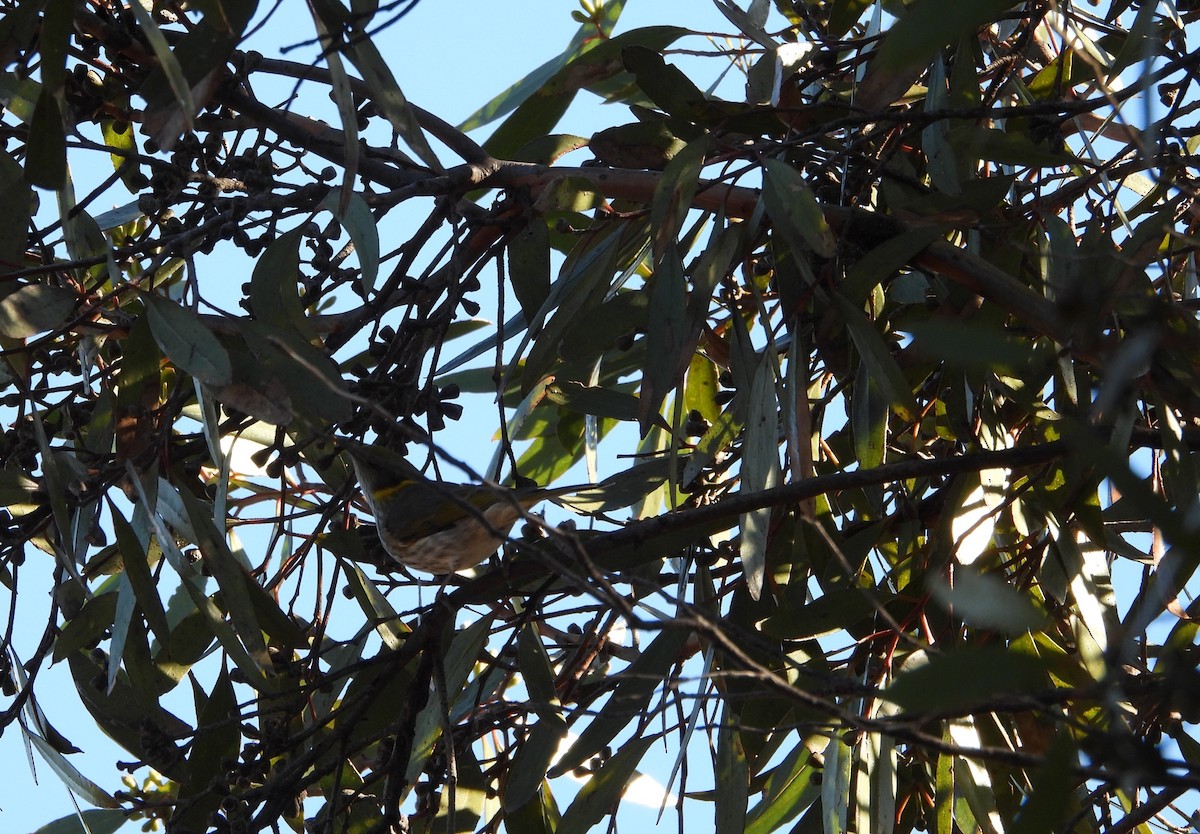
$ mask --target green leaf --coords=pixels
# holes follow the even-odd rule
[[[645,328],[648,324],[650,300],[647,293],[639,291],[625,291],[617,293],[594,309],[591,315],[582,318],[564,334],[559,353],[566,360],[585,362],[593,361],[614,347],[622,337],[631,337],[637,331]]]
[[[1049,684],[1043,663],[1031,655],[998,648],[964,647],[945,654],[931,656],[926,664],[903,668],[882,696],[898,705],[907,712],[916,713],[964,709],[1015,694],[1027,694],[1046,688]]]
[[[387,599],[356,565],[350,565],[347,574],[347,586],[362,610],[372,624],[387,648],[392,651],[398,651],[411,630],[405,625]]]
[[[914,337],[916,350],[921,354],[946,362],[954,367],[1006,372],[1015,376],[1027,374],[1035,368],[1053,361],[1053,347],[1010,335],[999,326],[942,319],[930,319],[914,323],[906,328]]]
[[[911,421],[917,419],[919,411],[912,391],[890,350],[874,323],[868,319],[862,311],[835,291],[830,295],[843,319],[861,359],[867,366],[874,383],[878,385],[890,404],[893,411],[905,420]]]
[[[64,817],[39,828],[34,834],[112,834],[122,827],[128,819],[124,810],[90,809],[75,815]]]
[[[864,254],[847,272],[846,278],[839,286],[841,293],[850,301],[857,304],[864,302],[871,289],[886,280],[944,234],[944,230],[937,225],[917,227],[887,240]]]
[[[26,144],[25,177],[31,184],[50,190],[61,190],[67,182],[66,143],[61,100],[43,88],[35,106],[29,126],[29,138]]]
[[[377,225],[369,207],[360,193],[351,193],[343,212],[339,192],[331,192],[323,202],[322,207],[336,215],[345,228],[354,244],[361,268],[363,284],[368,290],[373,289],[377,279],[380,255],[380,245]]]
[[[149,627],[163,646],[170,646],[170,627],[148,563],[147,554],[127,520],[113,508],[111,518],[125,573],[143,614]]]
[[[243,669],[252,685],[261,686],[272,667],[263,636],[263,629],[255,614],[255,608],[246,585],[246,568],[239,563],[222,534],[214,526],[211,507],[185,489],[179,492],[205,563],[221,590],[223,607],[234,627],[238,639],[256,668]]]
[[[223,667],[199,712],[195,737],[188,759],[188,777],[179,786],[180,811],[171,820],[172,829],[201,831],[205,829],[212,814],[219,807],[224,796],[213,786],[223,784],[228,768],[226,763],[237,758],[241,733],[239,722],[229,719],[239,714],[237,699],[227,669]]]
[[[953,586],[941,579],[934,581],[931,587],[932,598],[969,625],[1016,635],[1045,624],[1045,616],[1030,600],[1028,596],[1019,592],[1008,583],[993,575],[981,573],[961,564],[955,569]]]
[[[832,257],[837,251],[836,241],[825,219],[823,210],[799,171],[781,160],[769,159],[764,162],[764,182],[763,199],[767,211],[798,258],[805,250],[810,250],[823,257]]]
[[[853,388],[850,399],[850,420],[857,463],[860,468],[873,468],[883,463],[886,452],[889,404],[870,374],[866,362],[860,362],[856,370]]]
[[[1073,772],[1078,763],[1070,735],[1066,732],[1058,732],[1043,761],[1030,776],[1031,789],[1012,826],[1007,829],[1012,834],[1046,834],[1066,830],[1065,824],[1068,812],[1074,804],[1072,795],[1079,781]]]
[[[535,138],[551,132],[580,89],[625,72],[620,53],[627,46],[639,45],[657,50],[665,47],[686,34],[687,30],[679,27],[657,26],[632,30],[611,38],[574,57],[537,88],[535,93],[527,95],[525,99],[494,132],[484,146],[491,155],[500,159],[511,158],[517,151]]]
[[[640,392],[638,417],[642,436],[645,437],[656,420],[665,397],[678,383],[689,363],[693,344],[698,334],[689,332],[686,301],[687,290],[681,257],[676,247],[672,243],[664,251],[655,271],[650,300],[646,360]]]
[[[126,225],[144,216],[136,200],[114,208],[95,216],[94,221],[99,229],[107,231]]]
[[[703,92],[677,67],[667,64],[657,50],[634,44],[622,50],[621,55],[625,68],[635,75],[638,87],[660,108],[668,114],[686,122],[695,118],[698,108],[706,100]]]
[[[520,808],[532,798],[545,781],[545,775],[549,769],[567,731],[566,723],[558,716],[543,716],[535,723],[518,749],[510,770],[510,776],[505,786],[503,801],[505,810],[512,811]]]
[[[533,216],[525,226],[510,239],[507,249],[509,277],[515,294],[527,321],[533,321],[550,294],[551,259],[549,230],[542,216]]]
[[[0,151],[0,219],[4,221],[0,225],[0,270],[7,272],[17,271],[24,266],[24,255],[26,247],[32,198],[32,192],[21,167],[9,154]],[[4,304],[0,303],[0,314]]]
[[[362,31],[355,31],[351,37],[349,47],[345,49],[345,53],[363,76],[363,80],[372,93],[373,99],[383,115],[423,162],[435,171],[442,171],[443,167],[428,142],[414,112],[397,83],[390,68],[371,39]]]
[[[651,226],[656,263],[660,260],[671,246],[676,245],[681,228],[687,217],[697,188],[699,177],[713,143],[706,137],[691,142],[674,156],[666,166],[663,176],[656,187],[651,207]]]
[[[975,125],[959,125],[949,131],[948,139],[960,157],[975,160],[982,160],[1017,166],[1028,166],[1033,168],[1066,166],[1079,162],[1074,155],[1064,150],[1058,150],[1045,143],[1035,141],[1026,133],[1008,132],[993,128],[987,128]]]
[[[143,294],[152,334],[166,356],[179,368],[207,385],[217,387],[228,384],[232,379],[232,369],[228,354],[220,342],[195,314],[172,301],[152,294]]]
[[[585,834],[613,810],[642,757],[658,737],[654,734],[643,734],[628,741],[587,782],[564,813],[555,834]]]
[[[100,642],[104,631],[112,624],[116,609],[117,595],[114,591],[97,594],[87,601],[75,616],[66,621],[55,640],[52,658],[56,663],[77,652]]]
[[[540,789],[523,805],[514,809],[505,811],[504,828],[512,834],[554,834],[561,817],[548,781],[543,780]]]
[[[7,507],[16,504],[23,504],[30,503],[34,500],[39,488],[37,481],[24,473],[9,469],[0,469],[0,506]]]
[[[282,415],[269,415],[271,423],[277,418],[289,419],[288,414],[296,413],[318,422],[328,423],[347,419],[353,411],[347,395],[344,382],[336,366],[326,353],[287,328],[280,331],[251,320],[240,320],[236,325],[261,366],[254,371],[277,384],[287,393],[287,411]]]
[[[191,131],[192,127],[192,118],[197,111],[193,98],[190,84],[178,59],[148,10],[139,2],[134,2],[130,7],[157,59],[159,68],[164,75],[172,93],[183,115],[183,132]]]
[[[16,339],[22,339],[39,333],[56,330],[66,322],[74,312],[77,297],[74,292],[64,287],[39,284],[21,284],[10,288],[0,299],[0,336]]]
[[[801,605],[785,607],[782,602],[779,610],[760,623],[760,628],[764,635],[781,639],[796,640],[826,636],[835,632],[849,629],[877,611],[880,601],[878,593],[870,588],[851,587],[830,589],[818,597]]]
[[[610,127],[596,132],[588,142],[589,148],[599,162],[609,167],[638,169],[665,170],[687,145],[670,130],[662,119],[648,121],[642,121]]]
[[[740,494],[751,494],[765,491],[777,485],[780,477],[778,440],[779,432],[777,401],[772,364],[769,353],[764,353],[754,376],[749,395],[749,411],[742,454]],[[765,584],[767,540],[773,508],[769,506],[743,514],[740,519],[739,556],[749,592],[754,601],[760,599]]]
[[[439,661],[443,665],[441,682],[444,686],[443,697],[432,697],[416,718],[406,776],[411,785],[423,770],[448,720],[453,720],[453,716],[448,718],[443,707],[443,699],[453,705],[461,693],[487,639],[492,622],[491,617],[484,617],[459,631],[454,637],[448,649]]]
[[[358,165],[360,152],[357,108],[351,88],[351,82],[339,52],[340,38],[334,39],[322,16],[315,7],[310,6],[315,28],[330,75],[330,96],[336,104],[342,128],[341,132],[345,165],[341,188],[330,194],[337,206],[342,198],[350,195]]]
[[[27,125],[32,123],[37,103],[41,95],[42,85],[35,80],[27,77],[21,77],[13,73],[0,73],[0,99],[7,110]],[[11,15],[0,19],[0,25],[11,19]],[[26,8],[41,4],[28,2],[22,8]]]
[[[117,122],[111,119],[105,119],[100,122],[105,146],[124,153],[110,153],[110,158],[115,170],[119,172],[122,180],[131,193],[138,193],[143,182],[137,160],[138,150],[131,122]],[[138,217],[142,213],[138,210]]]
[[[550,134],[532,139],[513,156],[513,160],[545,165],[552,165],[563,156],[573,151],[586,147],[589,143],[587,138],[570,134]]]
[[[137,693],[124,675],[118,676],[112,691],[106,694],[103,684],[105,678],[103,666],[87,652],[78,651],[68,657],[71,675],[81,701],[103,731],[124,748],[171,779],[182,779],[185,771],[183,761],[172,744],[165,745],[149,744],[151,738],[176,739],[190,736],[193,728],[162,708],[156,699],[146,697],[149,693]]]
[[[430,830],[436,832],[453,832],[457,834],[472,834],[477,830],[489,803],[490,780],[484,774],[472,747],[468,746],[456,755],[457,774],[454,793],[453,826],[450,825],[451,816],[449,803],[452,796],[450,790],[443,790],[439,810],[432,823]]]
[[[821,816],[826,834],[844,834],[848,831],[847,824],[848,813],[851,805],[850,796],[852,769],[853,760],[851,747],[841,735],[835,734],[829,737],[825,745],[821,786]]]
[[[664,457],[651,459],[609,477],[594,486],[582,488],[566,497],[559,499],[559,503],[563,503],[586,512],[609,512],[630,506],[655,490],[669,477],[671,461]]]
[[[573,330],[576,323],[586,320],[601,304],[610,286],[619,259],[622,227],[615,227],[592,236],[578,244],[562,267],[553,292],[543,307],[557,304],[557,309],[538,334],[528,355],[522,374],[522,390],[528,392],[545,377],[558,362],[558,345]]]
[[[640,716],[657,687],[664,682],[669,672],[679,662],[679,654],[688,636],[683,629],[667,629],[659,633],[654,639],[618,678],[618,682],[608,702],[583,730],[580,735],[547,775],[551,778],[555,778],[581,765],[595,755],[617,735],[632,718]]]
[[[544,89],[546,84],[567,65],[609,37],[624,7],[624,0],[616,0],[604,4],[600,11],[599,21],[586,20],[576,32],[565,50],[558,56],[543,64],[508,89],[495,97],[460,124],[459,129],[466,132],[486,124],[514,110],[531,97]]]
[[[717,733],[717,751],[714,776],[717,787],[715,801],[715,834],[742,834],[746,830],[749,793],[749,768],[738,725],[738,717],[732,708],[730,702],[726,700],[722,718]]]
[[[864,11],[873,5],[877,0],[831,0],[828,25],[829,35],[835,38],[839,38],[846,34],[861,17]]]
[[[712,360],[698,352],[692,355],[685,378],[684,397],[684,408],[689,412],[695,412],[711,424],[719,418],[720,408],[716,399],[719,385],[716,367]]]
[[[815,802],[820,797],[820,788],[813,778],[820,771],[815,767],[812,755],[803,742],[797,740],[785,759],[773,770],[767,780],[762,800],[747,815],[745,834],[771,834]]]
[[[564,384],[552,383],[546,387],[546,397],[550,401],[579,413],[625,421],[633,421],[638,419],[639,399],[631,394],[593,386],[585,386],[576,382],[568,382]]]
[[[307,338],[312,336],[302,308],[297,290],[299,278],[299,252],[300,230],[294,230],[279,237],[264,250],[253,271],[250,282],[249,299],[256,320],[277,330],[284,331],[294,329]]]
[[[907,9],[885,35],[877,54],[871,64],[871,73],[900,73],[912,67],[927,65],[939,49],[975,32],[998,14],[1014,6],[1013,0],[974,0],[968,3],[957,0],[922,0]]]

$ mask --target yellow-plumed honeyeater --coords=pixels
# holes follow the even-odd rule
[[[389,449],[338,437],[336,442],[349,456],[366,500],[374,516],[380,541],[390,556],[407,567],[435,574],[447,574],[473,567],[495,553],[525,510],[547,497],[562,492],[536,488],[510,488],[501,486],[452,484],[429,479],[401,455]]]

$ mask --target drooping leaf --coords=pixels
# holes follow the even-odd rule
[[[0,225],[0,270],[7,272],[19,270],[23,265],[32,196],[30,187],[23,174],[22,168],[9,154],[0,152],[0,216],[4,220]],[[0,315],[4,310],[4,305],[0,301]],[[1,335],[11,335],[4,330],[0,330]]]
[[[404,139],[423,162],[436,172],[442,170],[442,166],[427,140],[416,115],[397,83],[388,64],[371,39],[365,32],[355,32],[346,53],[362,75],[380,110],[400,136]]]
[[[768,354],[764,355],[755,374],[749,396],[749,410],[742,452],[741,489],[742,494],[752,494],[770,489],[778,484],[780,476],[778,441],[779,435],[777,401],[772,364]],[[753,599],[758,600],[763,592],[766,573],[766,556],[772,508],[768,506],[742,514],[740,522],[739,556],[749,592]]]
[[[764,183],[763,200],[778,229],[797,256],[806,250],[810,250],[823,257],[832,257],[836,250],[836,241],[825,219],[824,214],[813,192],[796,169],[780,160],[769,159],[764,162]]]
[[[504,809],[511,812],[521,807],[532,798],[545,781],[545,777],[567,732],[565,722],[557,716],[542,716],[534,725],[517,752],[504,795]]]
[[[512,287],[527,321],[533,320],[550,294],[551,260],[549,231],[545,221],[540,217],[534,216],[510,241],[507,249],[508,257],[508,268]]]
[[[299,278],[299,249],[300,235],[297,230],[280,236],[263,251],[252,273],[249,290],[249,298],[252,310],[257,320],[276,329],[293,328],[306,335],[310,335],[299,300],[297,289]]]
[[[188,759],[188,777],[179,787],[180,811],[172,819],[172,826],[184,830],[202,830],[224,797],[213,788],[225,773],[227,762],[237,757],[241,733],[239,724],[228,719],[238,711],[237,699],[227,669],[223,668],[209,691],[199,715],[196,734]]]
[[[667,165],[662,178],[656,187],[651,207],[651,223],[656,261],[662,259],[670,246],[675,245],[692,203],[706,156],[712,146],[706,139],[699,139],[690,143],[673,157]]]
[[[203,323],[196,314],[169,300],[152,294],[143,295],[151,330],[164,353],[176,366],[208,385],[221,386],[228,384],[232,379],[232,370],[228,353],[217,338]]]
[[[62,100],[43,88],[37,100],[29,127],[29,139],[25,163],[25,176],[29,183],[50,190],[59,190],[64,188],[67,179],[66,142],[62,109]]]
[[[749,792],[749,767],[738,724],[736,712],[727,701],[717,734],[717,752],[715,772],[715,780],[720,789],[716,791],[715,810],[715,831],[719,834],[742,834],[746,829]]]
[[[373,289],[377,279],[380,254],[380,246],[377,225],[368,205],[359,193],[352,193],[344,209],[340,209],[340,201],[334,199],[332,192],[325,202],[326,208],[335,213],[349,234],[358,256],[364,285],[368,290]]]
[[[258,669],[248,671],[252,682],[257,683],[272,668],[263,637],[263,629],[257,618],[254,605],[246,585],[246,568],[239,563],[225,539],[213,525],[211,509],[198,498],[183,490],[180,495],[207,567],[221,589],[225,611],[234,626],[237,638]]]
[[[905,420],[912,420],[916,418],[918,411],[913,393],[889,348],[872,321],[867,319],[863,312],[835,292],[831,296],[844,321],[862,362],[866,364],[872,380],[885,395],[893,411]]]
[[[797,740],[791,751],[769,775],[761,801],[748,811],[745,834],[768,834],[792,819],[817,800],[820,795],[820,787],[813,778],[818,771],[814,765],[813,758],[805,744]]]
[[[643,376],[639,399],[638,419],[643,437],[649,431],[667,394],[675,388],[690,361],[691,346],[695,337],[687,331],[686,300],[686,286],[680,253],[674,245],[668,245],[658,263],[651,292],[649,311],[648,349],[646,355],[647,364]]]
[[[170,628],[162,602],[151,574],[151,568],[145,551],[132,528],[121,514],[114,511],[111,516],[126,575],[148,625],[163,646],[170,646]]]
[[[183,130],[191,130],[191,120],[196,111],[196,106],[193,100],[191,86],[178,59],[149,11],[138,2],[130,7],[158,61],[158,67],[165,78],[170,90],[183,114]]]

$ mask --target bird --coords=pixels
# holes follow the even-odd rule
[[[353,466],[364,497],[372,512],[381,544],[390,557],[406,567],[438,575],[452,574],[475,566],[495,553],[524,512],[540,501],[562,491],[537,488],[445,483],[428,478],[401,455],[391,449],[339,437],[336,442],[347,454]]]

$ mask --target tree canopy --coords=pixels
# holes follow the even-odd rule
[[[623,29],[623,0],[582,0],[568,47],[456,126],[401,92],[403,53],[382,49],[418,1],[3,0],[0,74],[0,316],[2,560],[7,615],[0,669],[0,731],[19,733],[86,807],[52,830],[105,832],[163,823],[171,832],[583,832],[610,825],[637,775],[654,777],[679,830],[835,832],[1121,832],[1187,824],[1200,783],[1195,573],[1200,561],[1200,296],[1196,265],[1197,24],[1187,1],[713,0],[727,31],[701,32],[691,23]],[[542,512],[526,510],[498,553],[473,570],[443,578],[404,568],[384,552],[340,437],[401,456],[436,484],[582,484]],[[81,772],[70,726],[55,726],[39,704],[64,696],[127,753],[120,772]],[[604,128],[584,136],[560,132],[573,100],[609,101]],[[245,40],[274,26],[303,47],[259,54]],[[15,616],[34,585],[54,586],[44,619]],[[39,674],[56,663],[69,669],[75,693],[45,692]]]

